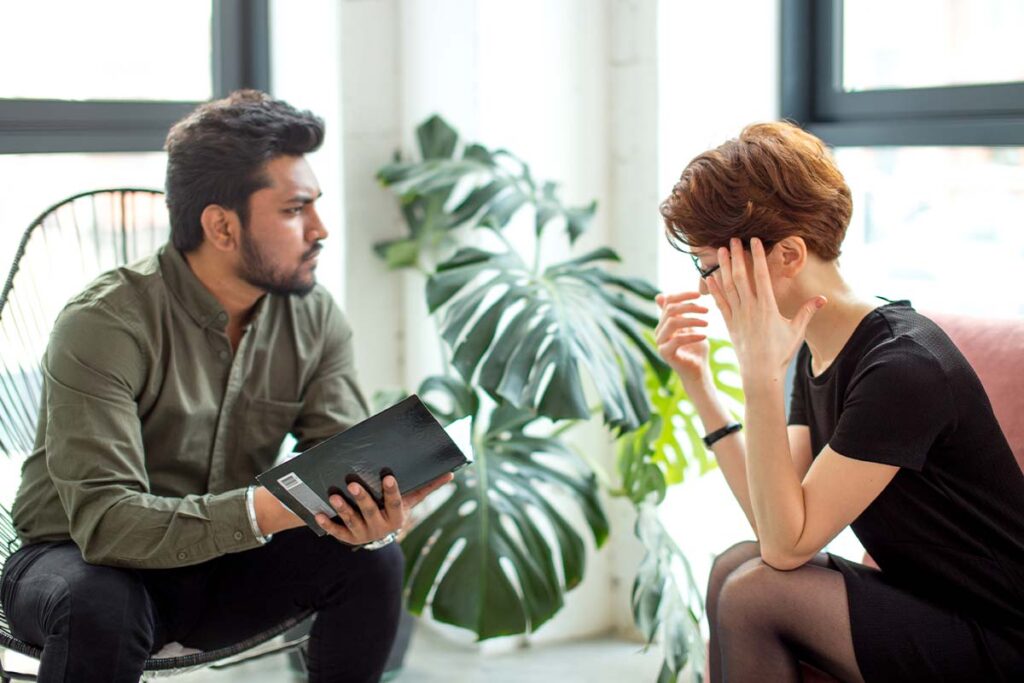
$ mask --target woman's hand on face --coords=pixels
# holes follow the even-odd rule
[[[718,251],[720,269],[706,280],[708,288],[725,321],[737,355],[745,387],[751,381],[762,379],[777,380],[784,375],[786,367],[804,339],[807,327],[814,314],[828,302],[824,296],[815,296],[803,304],[793,319],[785,318],[780,312],[775,298],[763,243],[757,237],[751,240],[753,274],[749,273],[741,240],[735,238],[730,241],[730,248],[721,247]]]
[[[685,383],[700,380],[708,361],[709,346],[706,335],[699,329],[707,326],[707,321],[697,316],[708,313],[708,309],[692,302],[701,295],[697,292],[684,292],[673,294],[660,294],[655,298],[661,310],[660,321],[655,331],[656,342],[660,356],[669,364]]]

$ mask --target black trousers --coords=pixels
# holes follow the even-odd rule
[[[138,683],[146,658],[170,641],[205,651],[232,645],[313,608],[317,613],[309,643],[309,670],[311,683],[379,681],[394,639],[400,614],[403,565],[401,550],[395,545],[376,551],[353,551],[330,537],[319,537],[304,528],[278,533],[266,546],[188,567],[151,570],[126,569],[86,564],[74,542],[40,543],[22,547],[7,560],[0,583],[0,597],[15,637],[42,648],[39,683],[73,682]]]

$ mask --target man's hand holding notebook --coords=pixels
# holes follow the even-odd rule
[[[452,472],[470,462],[417,397],[413,396],[257,476],[264,489],[258,495],[271,494],[319,535],[329,534],[350,545],[363,546],[385,538],[390,539],[407,517],[409,510],[452,478]],[[267,525],[276,530],[280,525],[271,522]]]

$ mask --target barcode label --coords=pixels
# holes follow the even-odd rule
[[[312,514],[323,513],[332,518],[337,513],[293,472],[278,479],[278,483],[287,490],[289,494],[307,509]]]

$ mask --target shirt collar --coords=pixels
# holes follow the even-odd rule
[[[228,316],[221,304],[193,273],[184,255],[176,248],[168,243],[160,249],[158,257],[162,276],[170,290],[197,324],[204,328],[210,327],[223,331],[226,327]],[[249,325],[254,325],[265,309],[266,294],[259,299],[254,307]]]

